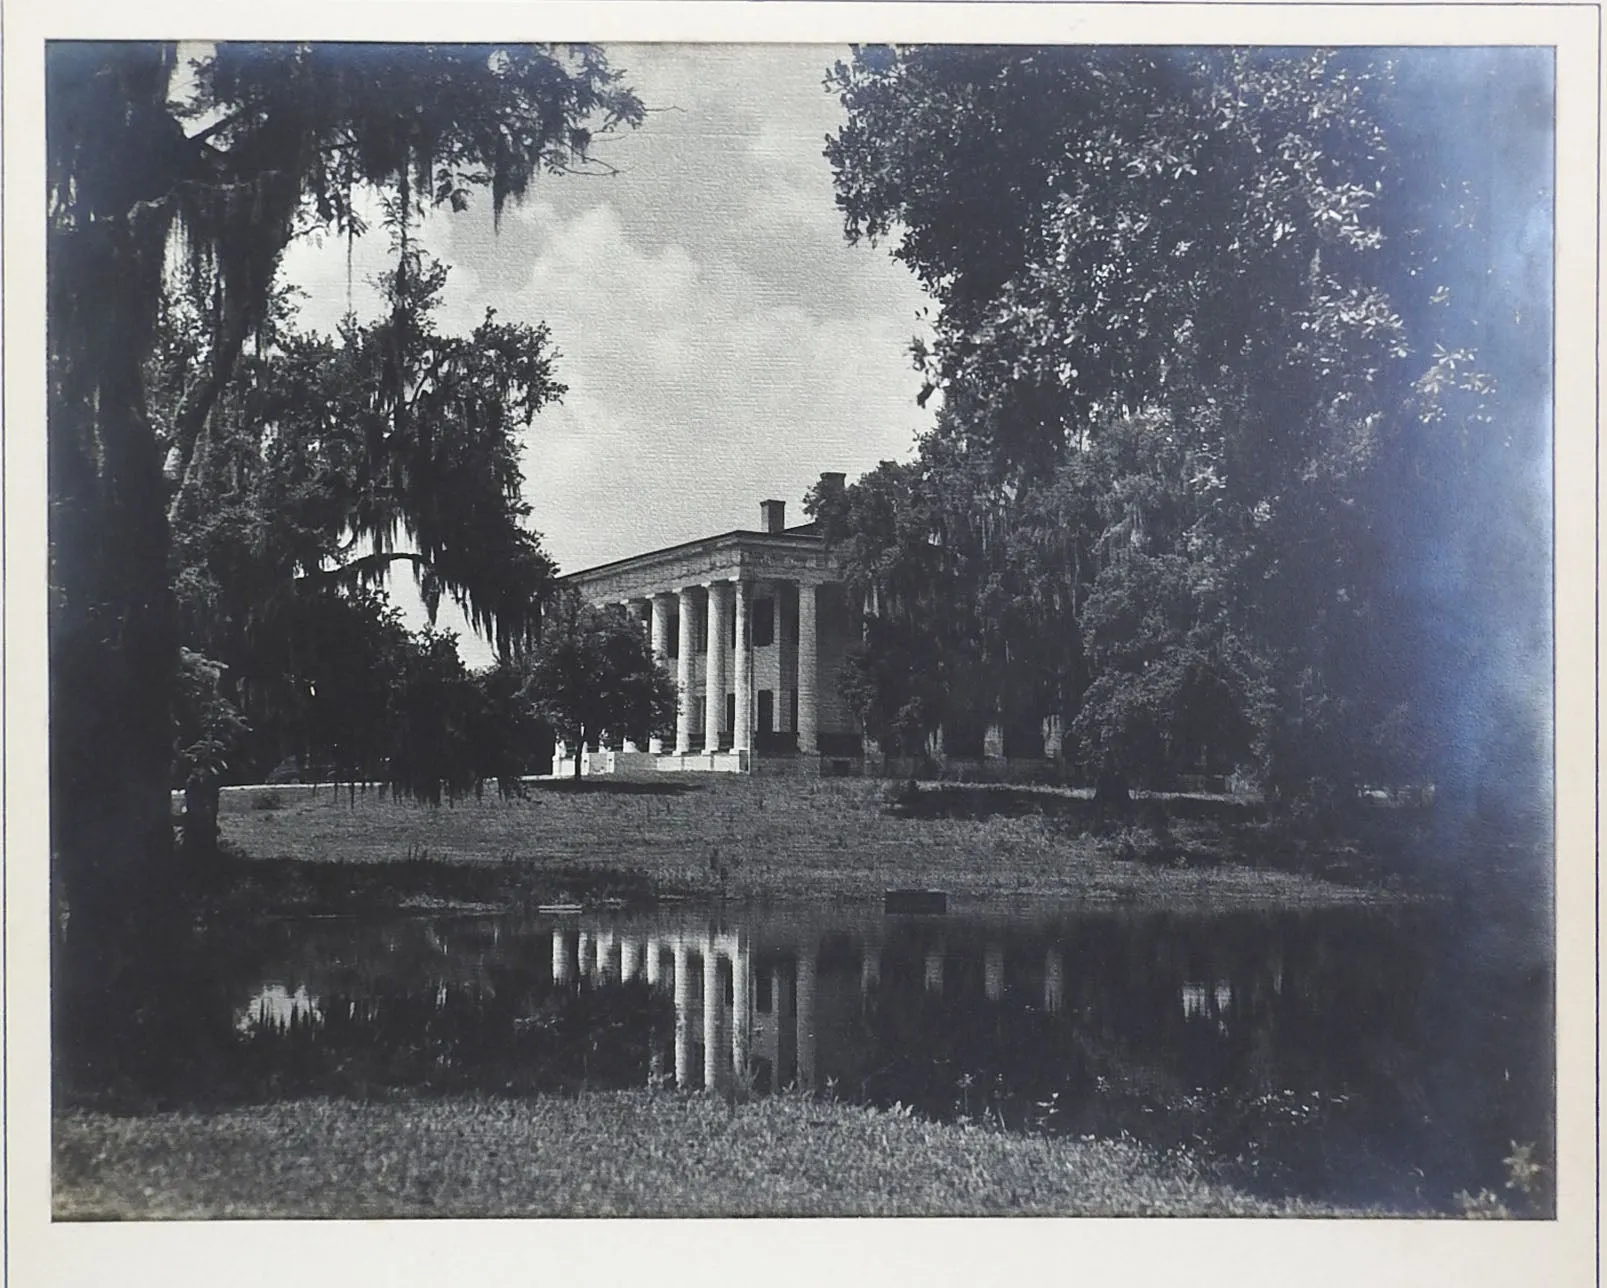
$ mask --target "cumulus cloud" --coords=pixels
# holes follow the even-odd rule
[[[621,173],[605,178],[541,179],[525,205],[508,210],[495,233],[483,201],[466,214],[432,217],[417,235],[452,270],[440,322],[445,330],[466,331],[492,307],[507,321],[548,322],[560,353],[559,376],[570,389],[562,404],[544,411],[526,437],[526,494],[545,545],[566,571],[757,522],[759,499],[786,499],[797,521],[802,494],[822,470],[863,471],[883,459],[905,456],[930,416],[913,405],[919,382],[907,354],[924,298],[910,275],[883,251],[844,243],[823,147],[841,109],[821,87],[825,70],[843,51],[813,46],[620,46],[609,53],[651,110],[644,127],[598,148]],[[300,245],[287,258],[286,273],[308,290],[305,323],[329,330],[348,306],[371,315],[378,299],[367,283],[389,261],[384,235],[368,235],[349,250],[343,241]],[[410,617],[421,618],[413,597],[397,586],[393,595]],[[465,633],[463,654],[478,662],[487,652]]]

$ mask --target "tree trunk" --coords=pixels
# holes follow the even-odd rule
[[[137,46],[106,57],[110,72],[58,81],[74,91],[50,105],[56,126],[74,131],[94,156],[82,162],[64,213],[54,213],[47,249],[49,382],[48,398],[52,879],[65,924],[58,946],[53,997],[58,1072],[95,1067],[88,1077],[104,1088],[107,1068],[148,1083],[162,1080],[154,1071],[185,1054],[162,1034],[188,1003],[174,980],[183,967],[184,930],[173,856],[169,777],[173,755],[172,703],[177,647],[167,564],[169,541],[160,449],[145,412],[142,364],[150,346],[169,222],[147,189],[163,184],[160,150],[168,65],[155,47]]]
[[[1125,811],[1130,808],[1132,801],[1130,787],[1127,777],[1121,770],[1111,765],[1106,765],[1097,773],[1094,800],[1098,807]]]
[[[216,774],[198,771],[190,776],[185,787],[182,849],[185,866],[193,868],[199,863],[217,856],[220,834],[218,821],[220,806],[220,784]]]
[[[575,747],[575,758],[573,776],[578,782],[582,775],[581,767],[583,758],[586,754],[587,736],[586,730],[582,726]]]

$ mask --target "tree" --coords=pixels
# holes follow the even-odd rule
[[[438,806],[444,798],[453,801],[474,791],[478,784],[471,724],[480,694],[458,654],[454,634],[427,628],[413,637],[403,659],[402,671],[391,707],[391,741],[387,776],[394,791]]]
[[[1212,535],[1211,522],[1223,488],[1213,465],[1167,415],[1122,416],[1106,426],[1060,473],[1077,473],[1097,522],[1087,564],[1093,571],[1076,614],[1087,680],[1071,725],[1080,760],[1103,794],[1122,798],[1130,785],[1170,787],[1180,772],[1230,768],[1259,756],[1265,716],[1267,663],[1231,612],[1232,551]]]
[[[1124,514],[1079,519],[1083,574],[1055,588],[1060,636],[1100,643],[1077,617],[1117,610],[1121,583],[1153,573],[1174,589],[1211,584],[1214,649],[1234,639],[1249,670],[1216,651],[1215,672],[1260,724],[1256,743],[1269,787],[1287,797],[1317,778],[1407,774],[1418,762],[1412,703],[1432,667],[1422,609],[1403,594],[1403,558],[1390,541],[1414,503],[1402,481],[1422,480],[1447,439],[1420,431],[1446,414],[1461,422],[1466,453],[1449,477],[1491,476],[1469,462],[1498,454],[1495,442],[1468,437],[1491,411],[1490,385],[1471,349],[1480,308],[1434,312],[1473,278],[1470,227],[1489,222],[1515,241],[1513,210],[1535,211],[1533,191],[1502,192],[1456,137],[1466,121],[1424,101],[1431,74],[1410,75],[1371,51],[926,48],[859,50],[829,76],[848,118],[827,146],[849,240],[885,238],[938,302],[934,343],[914,347],[930,393],[941,389],[952,454],[991,482],[977,502],[1015,517],[1085,481],[1131,490]],[[1080,681],[1104,711],[1083,716],[1083,739],[1134,736],[1172,684],[1148,693],[1108,648]],[[1125,465],[1096,451],[1115,428],[1159,415],[1209,497],[1168,485],[1165,459]],[[1486,59],[1460,68],[1453,82],[1490,126],[1533,94],[1533,69]],[[1123,531],[1167,529],[1166,508],[1183,501],[1192,513],[1148,552],[1168,562],[1111,566],[1098,549]],[[1032,596],[1048,565],[1018,542],[1021,564],[998,575],[1006,595],[982,620],[997,625]],[[1474,540],[1465,518],[1439,508],[1438,544]],[[1193,628],[1170,630],[1166,652],[1196,648]],[[1012,644],[1024,630],[1058,628],[1030,614],[1011,625]],[[1079,660],[1067,653],[1061,674],[1076,689]],[[1171,670],[1177,684],[1198,672],[1199,659]],[[1097,573],[1103,603],[1088,600]]]
[[[183,784],[187,836],[186,859],[216,849],[218,830],[218,784],[228,768],[228,759],[248,728],[238,711],[221,690],[224,665],[188,649],[180,649],[175,718],[175,775]]]
[[[522,778],[550,760],[554,742],[552,731],[528,695],[520,664],[499,662],[470,676],[476,692],[469,725],[469,747],[473,757],[475,790],[494,780],[503,796],[522,791]]]
[[[954,622],[942,606],[956,599],[947,551],[933,540],[933,522],[918,467],[885,462],[846,489],[830,474],[806,497],[805,506],[836,554],[849,595],[864,607],[864,639],[849,653],[839,680],[845,698],[865,732],[893,754],[919,755],[929,735],[942,724],[950,698],[944,668],[953,662],[953,650],[944,641]]]
[[[999,477],[986,460],[956,442],[954,409],[945,406],[935,430],[921,440],[915,461],[905,464],[886,462],[850,486],[838,490],[832,475],[805,500],[841,565],[849,592],[864,605],[865,639],[849,656],[845,692],[865,730],[891,750],[914,756],[941,727],[947,748],[979,741],[986,726],[1002,717],[1008,730],[1028,712],[1033,723],[1061,702],[1064,672],[1078,648],[1042,620],[1060,611],[1066,569],[1077,575],[1074,559],[1058,570],[1031,554],[1038,544],[1062,551],[1067,529],[1056,527],[1060,516],[1032,510],[1036,499]]]
[[[181,486],[205,462],[215,406],[253,332],[265,322],[280,256],[295,234],[318,226],[349,235],[361,230],[355,202],[364,189],[386,188],[410,218],[430,207],[463,208],[473,190],[489,188],[495,211],[524,194],[537,174],[587,166],[594,133],[640,122],[642,107],[595,49],[491,46],[218,45],[182,70],[173,44],[58,42],[47,51],[46,104],[52,843],[60,894],[70,906],[75,945],[57,996],[83,1004],[77,1032],[113,1034],[127,1017],[126,997],[110,984],[149,963],[140,945],[171,940],[173,907],[168,789],[178,639],[170,581],[167,462]],[[201,378],[187,388],[162,432],[152,423],[143,370],[152,349],[168,255],[176,249],[208,310]]]
[[[560,394],[546,328],[500,324],[491,314],[466,338],[440,335],[433,319],[447,271],[414,250],[400,250],[396,268],[378,281],[389,307],[382,320],[364,327],[349,319],[335,339],[298,333],[288,307],[267,333],[265,349],[245,357],[219,398],[204,455],[172,503],[175,579],[183,635],[227,662],[238,681],[234,694],[248,720],[278,728],[279,745],[264,747],[257,768],[292,752],[315,752],[334,771],[374,779],[391,763],[377,721],[387,704],[354,700],[385,682],[400,683],[400,654],[387,647],[385,630],[365,617],[365,602],[398,562],[410,566],[432,613],[447,592],[511,659],[529,647],[554,569],[526,524],[519,431]],[[326,725],[317,749],[294,724],[324,705],[307,699],[324,671],[324,693],[340,693],[342,723]],[[154,386],[166,390],[185,384],[188,346],[167,344]],[[169,329],[183,336],[181,307],[168,309]],[[397,406],[396,388],[406,390],[406,409]]]
[[[617,607],[600,608],[587,605],[571,594],[554,603],[526,672],[527,693],[557,735],[576,750],[575,777],[580,777],[580,763],[586,747],[606,734],[638,742],[672,732],[677,709],[677,690],[674,680],[656,659],[642,630]]]

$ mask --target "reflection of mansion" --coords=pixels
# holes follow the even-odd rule
[[[822,757],[858,757],[863,747],[852,716],[835,683],[848,646],[859,634],[858,615],[848,607],[840,577],[815,524],[786,528],[783,501],[762,502],[763,530],[738,530],[642,554],[572,574],[564,580],[592,604],[620,604],[649,632],[653,651],[676,678],[681,700],[673,739],[653,739],[645,749],[630,743],[586,749],[582,773],[641,769],[748,771],[759,761],[816,768]],[[567,749],[560,746],[554,772],[574,769]]]
[[[666,1005],[644,1016],[627,1065],[609,1072],[693,1091],[747,1083],[757,1092],[876,1085],[902,1059],[949,1061],[957,1033],[976,1062],[1026,1054],[1017,1044],[1049,1043],[1055,1078],[1121,1069],[1166,1069],[1179,1044],[1240,1042],[1279,1007],[1307,1005],[1316,1017],[1329,998],[1288,986],[1282,936],[1263,943],[1248,960],[1239,946],[1224,957],[1200,930],[1168,922],[1137,955],[1120,951],[1132,928],[1110,917],[1021,927],[1007,918],[968,923],[944,917],[886,917],[868,910],[829,913],[750,909],[731,917],[694,908],[566,915],[529,925],[477,918],[420,919],[380,928],[319,924],[301,949],[267,963],[233,1018],[242,1034],[341,1023],[367,1041],[407,1035],[394,1027],[404,999],[425,1000],[424,1022],[452,1007],[463,1021],[500,1023],[511,1003],[517,1015],[545,1014],[550,996],[624,987],[650,988]],[[512,983],[503,1005],[485,1005]],[[614,1012],[592,1012],[604,1024]]]
[[[845,971],[829,958],[818,934],[777,925],[745,927],[717,924],[696,915],[648,923],[586,919],[559,923],[551,930],[552,980],[556,988],[642,982],[669,992],[674,1006],[673,1067],[666,1068],[655,1046],[648,1075],[684,1090],[723,1088],[747,1078],[756,1090],[817,1089],[833,1078],[861,1078],[869,1071],[855,1052],[864,1028],[864,1008],[883,995],[883,943],[877,934],[864,936],[856,965]],[[1003,1002],[1006,986],[1006,955],[1001,941],[987,941],[979,960],[933,931],[920,937],[916,951],[917,975],[907,982],[938,1006],[980,966],[982,994],[990,1005]],[[1053,945],[1042,951],[1031,994],[1051,1015],[1063,1009],[1066,988],[1061,950]]]

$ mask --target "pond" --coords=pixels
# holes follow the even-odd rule
[[[468,915],[282,921],[230,939],[214,983],[227,1002],[246,1080],[232,1095],[375,1094],[397,1089],[514,1093],[653,1085],[757,1095],[788,1088],[1029,1131],[1133,1137],[1162,1150],[1183,1150],[1244,1189],[1410,1212],[1456,1211],[1455,1194],[1487,1189],[1511,1201],[1506,1160],[1521,1145],[1549,1161],[1552,1150],[1554,1035],[1550,940],[1511,922],[1506,932],[1454,905],[1410,905],[1201,915],[1120,910],[900,917],[869,909],[664,910],[515,918]],[[1527,1210],[1548,1214],[1549,1197]]]

